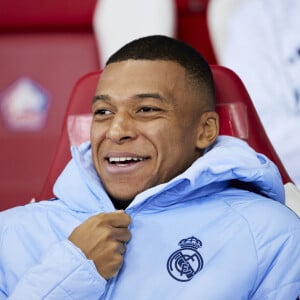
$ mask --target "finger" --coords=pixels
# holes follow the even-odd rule
[[[128,242],[131,238],[131,234],[129,230],[126,228],[115,228],[113,229],[113,233],[115,240],[116,240],[120,242],[124,243]]]
[[[131,221],[131,220],[130,216],[123,211],[121,210],[122,211],[117,211],[110,214],[110,224],[114,227],[119,227],[124,228],[122,227],[127,227],[130,225]]]
[[[123,256],[124,255],[126,251],[126,247],[125,244],[120,242],[119,245],[119,253]]]
[[[122,210],[120,211],[116,211],[114,215],[115,218],[113,220],[112,226],[117,227],[128,227],[130,225],[131,221],[131,217]]]

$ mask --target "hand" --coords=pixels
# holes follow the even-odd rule
[[[98,272],[106,279],[113,277],[120,269],[123,263],[123,255],[126,249],[125,244],[132,237],[128,227],[131,221],[131,217],[123,212],[125,211],[117,211],[112,213],[101,213],[90,218],[74,229],[69,238],[71,242],[81,249],[88,259],[93,260]]]

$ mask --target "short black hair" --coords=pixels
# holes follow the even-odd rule
[[[214,110],[215,108],[215,94],[213,76],[210,67],[208,63],[199,52],[189,45],[180,40],[162,35],[153,35],[144,37],[131,41],[114,53],[107,61],[106,65],[113,63],[120,62],[132,59],[135,60],[157,60],[172,61],[183,67],[194,82],[199,85],[201,89],[205,88],[208,93],[210,99],[207,99],[209,109]]]

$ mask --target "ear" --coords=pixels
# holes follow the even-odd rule
[[[199,123],[198,137],[196,145],[197,148],[202,150],[206,148],[212,144],[216,139],[219,133],[219,117],[217,113],[213,111],[208,111],[210,112],[205,112],[201,114],[200,118]]]

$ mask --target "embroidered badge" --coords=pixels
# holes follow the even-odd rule
[[[173,253],[169,258],[167,264],[167,269],[170,275],[175,279],[183,282],[190,281],[203,267],[203,259],[198,250],[202,246],[202,242],[194,236],[181,240],[178,244],[181,248]]]

